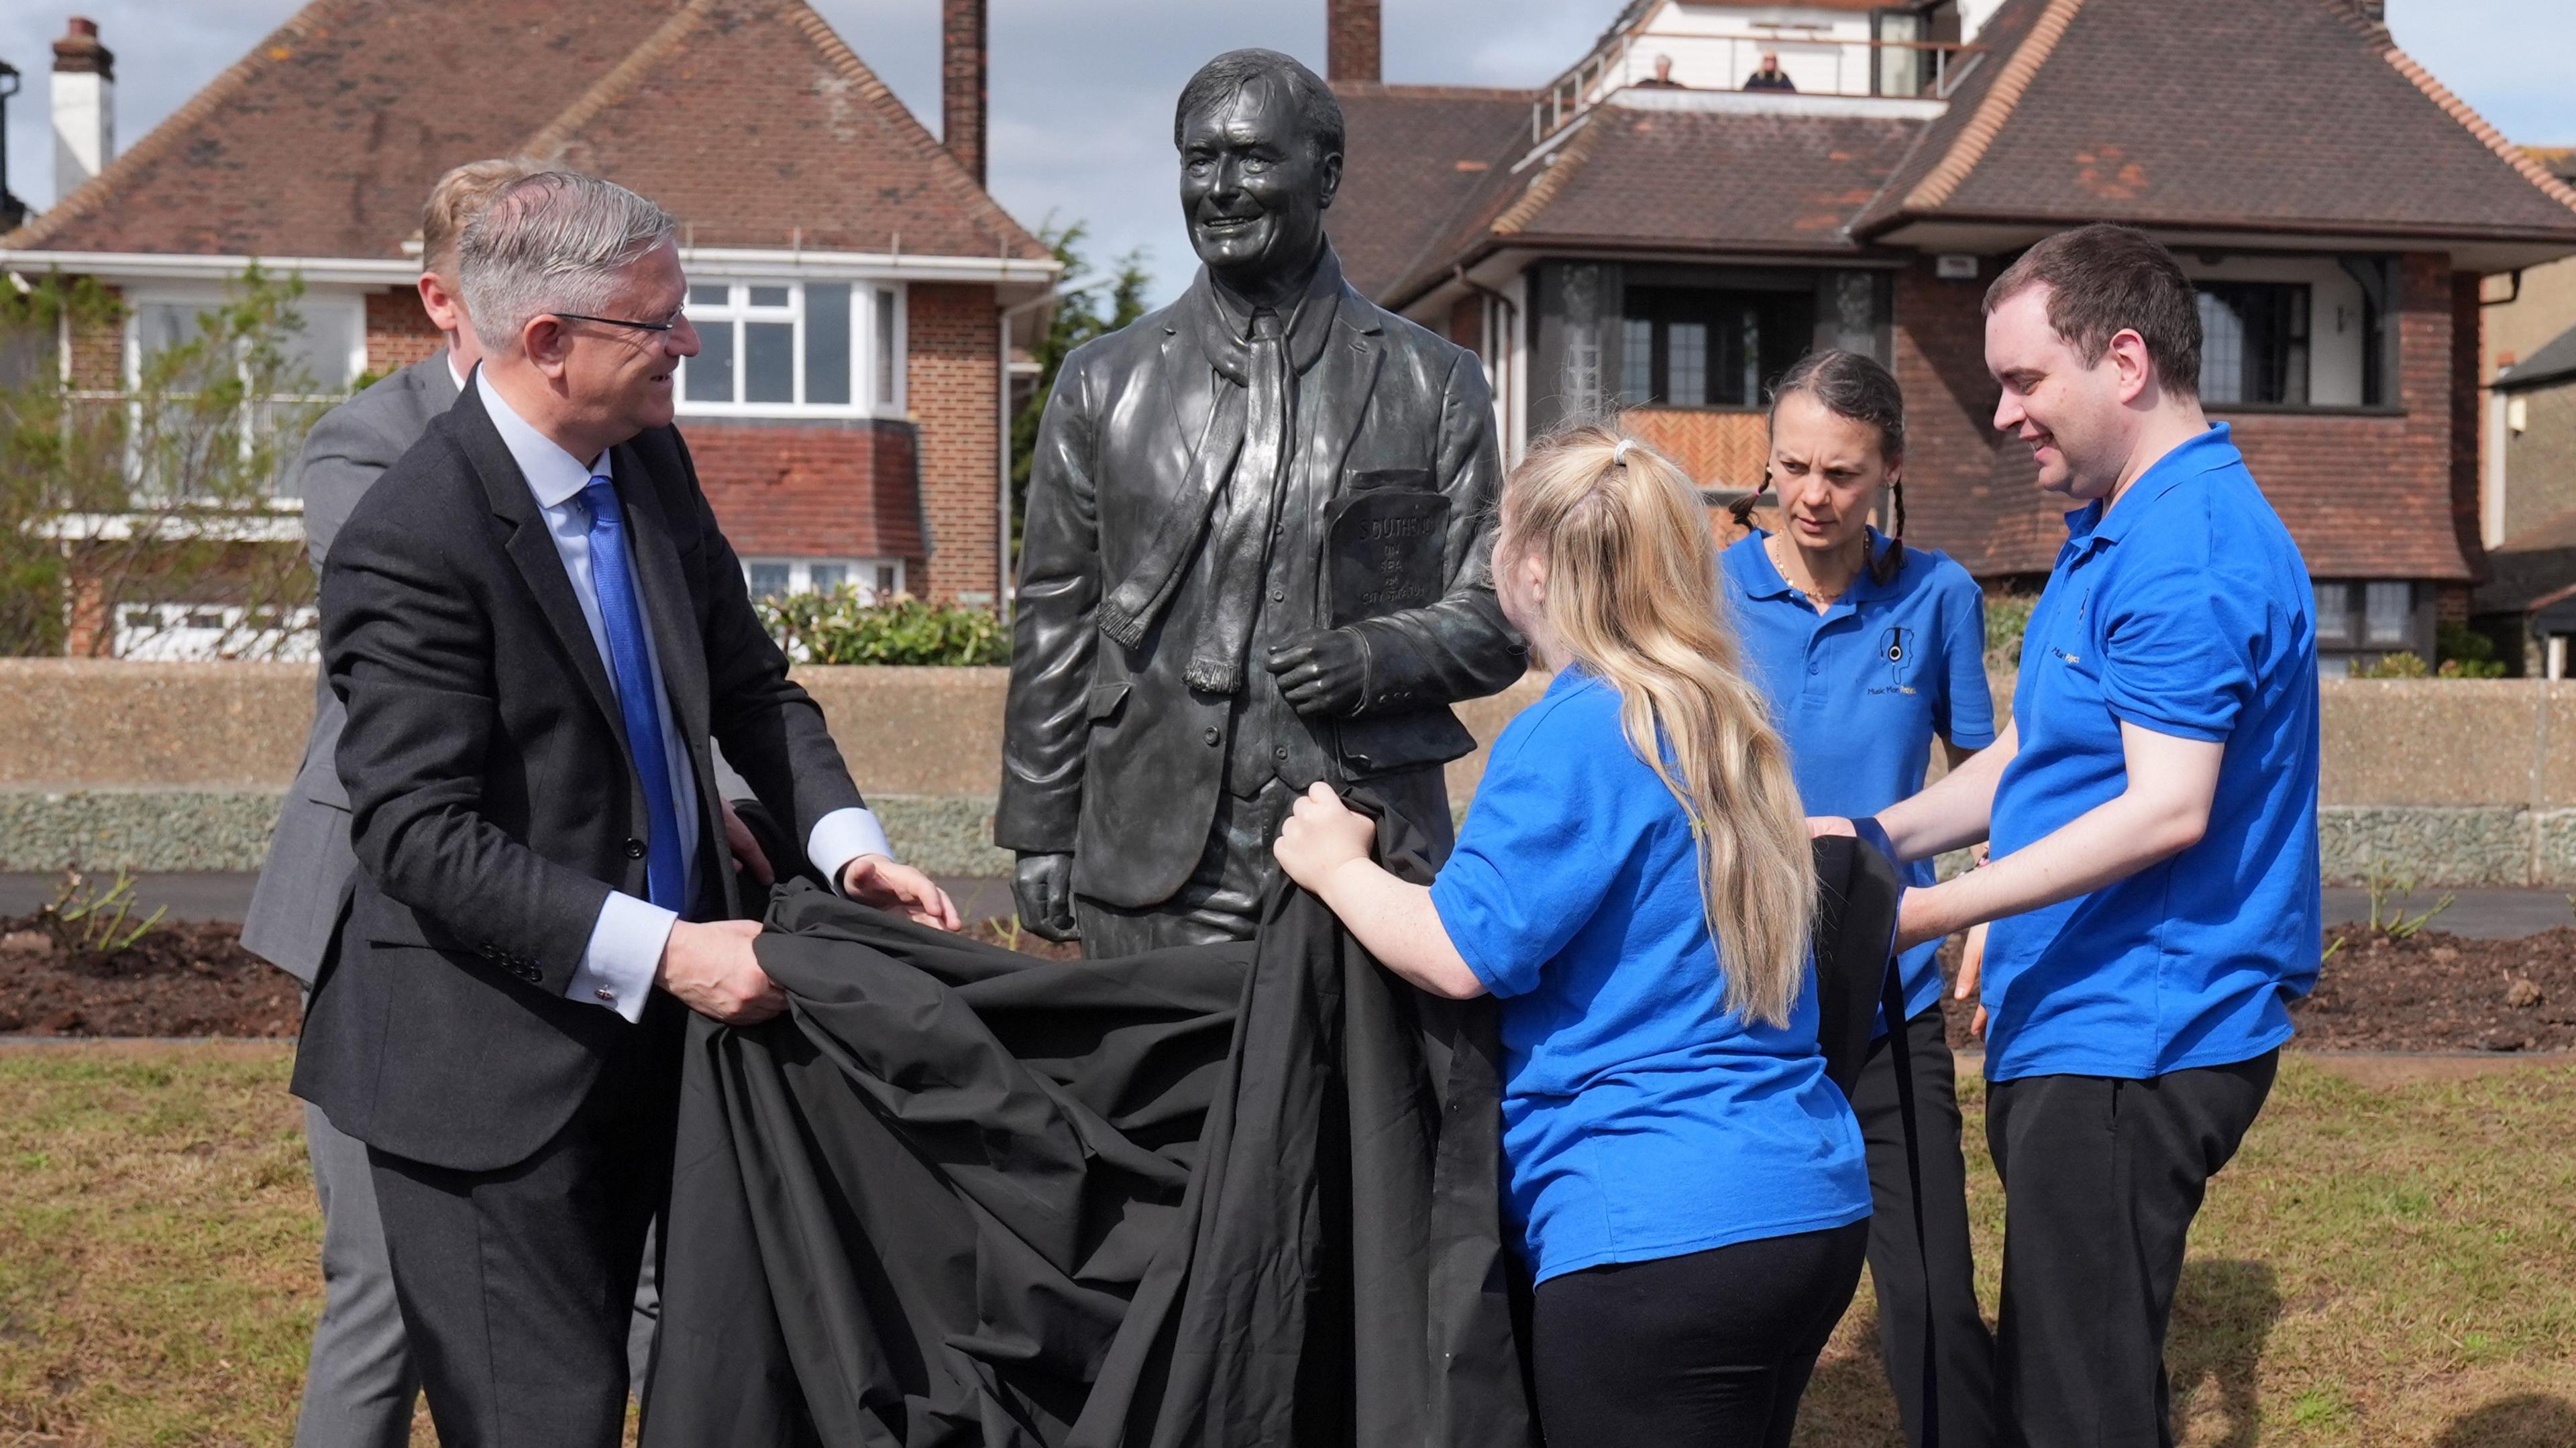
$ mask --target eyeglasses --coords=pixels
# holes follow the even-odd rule
[[[628,328],[655,333],[666,333],[672,331],[682,318],[675,315],[671,321],[654,322],[558,312],[550,314],[565,320],[585,320],[613,326]]]

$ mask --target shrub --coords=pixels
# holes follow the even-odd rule
[[[2436,655],[2438,662],[2429,668],[2418,654],[2393,652],[2371,664],[2355,666],[2351,677],[2378,679],[2492,679],[2506,676],[2506,664],[2494,658],[2495,646],[2488,637],[2461,624],[2441,624],[2437,630]]]
[[[1990,595],[1986,601],[1986,659],[1989,667],[1998,670],[2017,670],[2021,658],[2024,636],[2033,607],[2037,600],[2035,595],[2018,594]]]
[[[999,614],[993,610],[925,602],[900,595],[886,603],[870,603],[853,588],[829,592],[796,594],[755,602],[762,620],[790,658],[801,662],[826,665],[911,665],[972,666],[1006,664],[1009,654],[1009,630]]]

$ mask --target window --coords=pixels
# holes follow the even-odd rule
[[[844,588],[855,588],[863,605],[886,601],[903,591],[904,565],[898,560],[752,559],[744,563],[748,591],[755,600],[767,600],[795,594],[832,592]]]
[[[224,428],[221,438],[203,432],[203,417],[192,427],[187,402],[203,393],[167,392],[160,394],[180,407],[164,407],[157,423],[171,435],[196,435],[206,442],[240,446],[246,459],[260,439],[273,437],[279,428],[308,429],[322,409],[344,398],[366,365],[363,301],[356,295],[307,294],[291,303],[294,325],[273,334],[281,354],[269,393],[247,400],[239,425]],[[124,341],[124,382],[129,389],[142,387],[144,367],[163,353],[207,337],[203,315],[224,305],[222,294],[145,294],[131,297]],[[129,406],[137,455],[130,460],[138,475],[161,472],[168,459],[152,463],[139,454],[151,451],[148,439],[160,429],[147,423],[139,403]],[[239,380],[246,386],[257,382],[247,357],[240,363]],[[191,491],[189,483],[161,477],[162,488]],[[270,481],[270,491],[283,497],[284,476]],[[297,448],[290,443],[280,442],[288,461]]]
[[[1626,292],[1622,333],[1621,397],[1632,405],[1750,408],[1761,407],[1766,387],[1811,347],[1814,337],[1815,302],[1812,293],[1728,291],[1689,287],[1630,287]]]
[[[717,280],[691,283],[686,309],[700,336],[700,353],[682,363],[680,408],[684,414],[777,416],[819,413],[854,415],[874,410],[859,401],[864,395],[879,409],[897,406],[901,395],[900,294],[893,288],[859,288],[848,282],[745,282]],[[861,360],[853,344],[864,326],[874,341],[864,393],[857,374]]]
[[[2206,403],[2304,405],[2309,401],[2311,287],[2298,284],[2250,282],[2199,282],[2198,303],[2204,337],[2200,376],[2201,397]]]
[[[2354,662],[2370,663],[2389,653],[2410,651],[2429,654],[2429,628],[2419,628],[2416,587],[2410,580],[2318,580],[2313,583],[2317,642],[2322,670],[2329,678],[2343,675]]]

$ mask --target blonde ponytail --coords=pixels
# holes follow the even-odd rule
[[[1816,886],[1808,838],[1786,751],[1762,697],[1740,674],[1738,646],[1718,593],[1715,551],[1696,488],[1676,466],[1648,446],[1601,425],[1578,425],[1537,442],[1503,490],[1505,567],[1534,552],[1546,565],[1544,614],[1568,658],[1546,660],[1551,665],[1579,664],[1618,690],[1627,742],[1678,800],[1694,829],[1704,910],[1725,975],[1725,1006],[1747,1019],[1785,1026],[1806,977]]]

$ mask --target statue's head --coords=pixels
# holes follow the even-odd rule
[[[1222,54],[1202,67],[1185,86],[1176,109],[1175,138],[1181,161],[1181,198],[1194,249],[1205,265],[1240,290],[1259,290],[1263,282],[1304,274],[1324,247],[1323,215],[1337,190],[1343,165],[1344,123],[1340,106],[1325,82],[1286,54],[1264,49],[1243,49]]]

